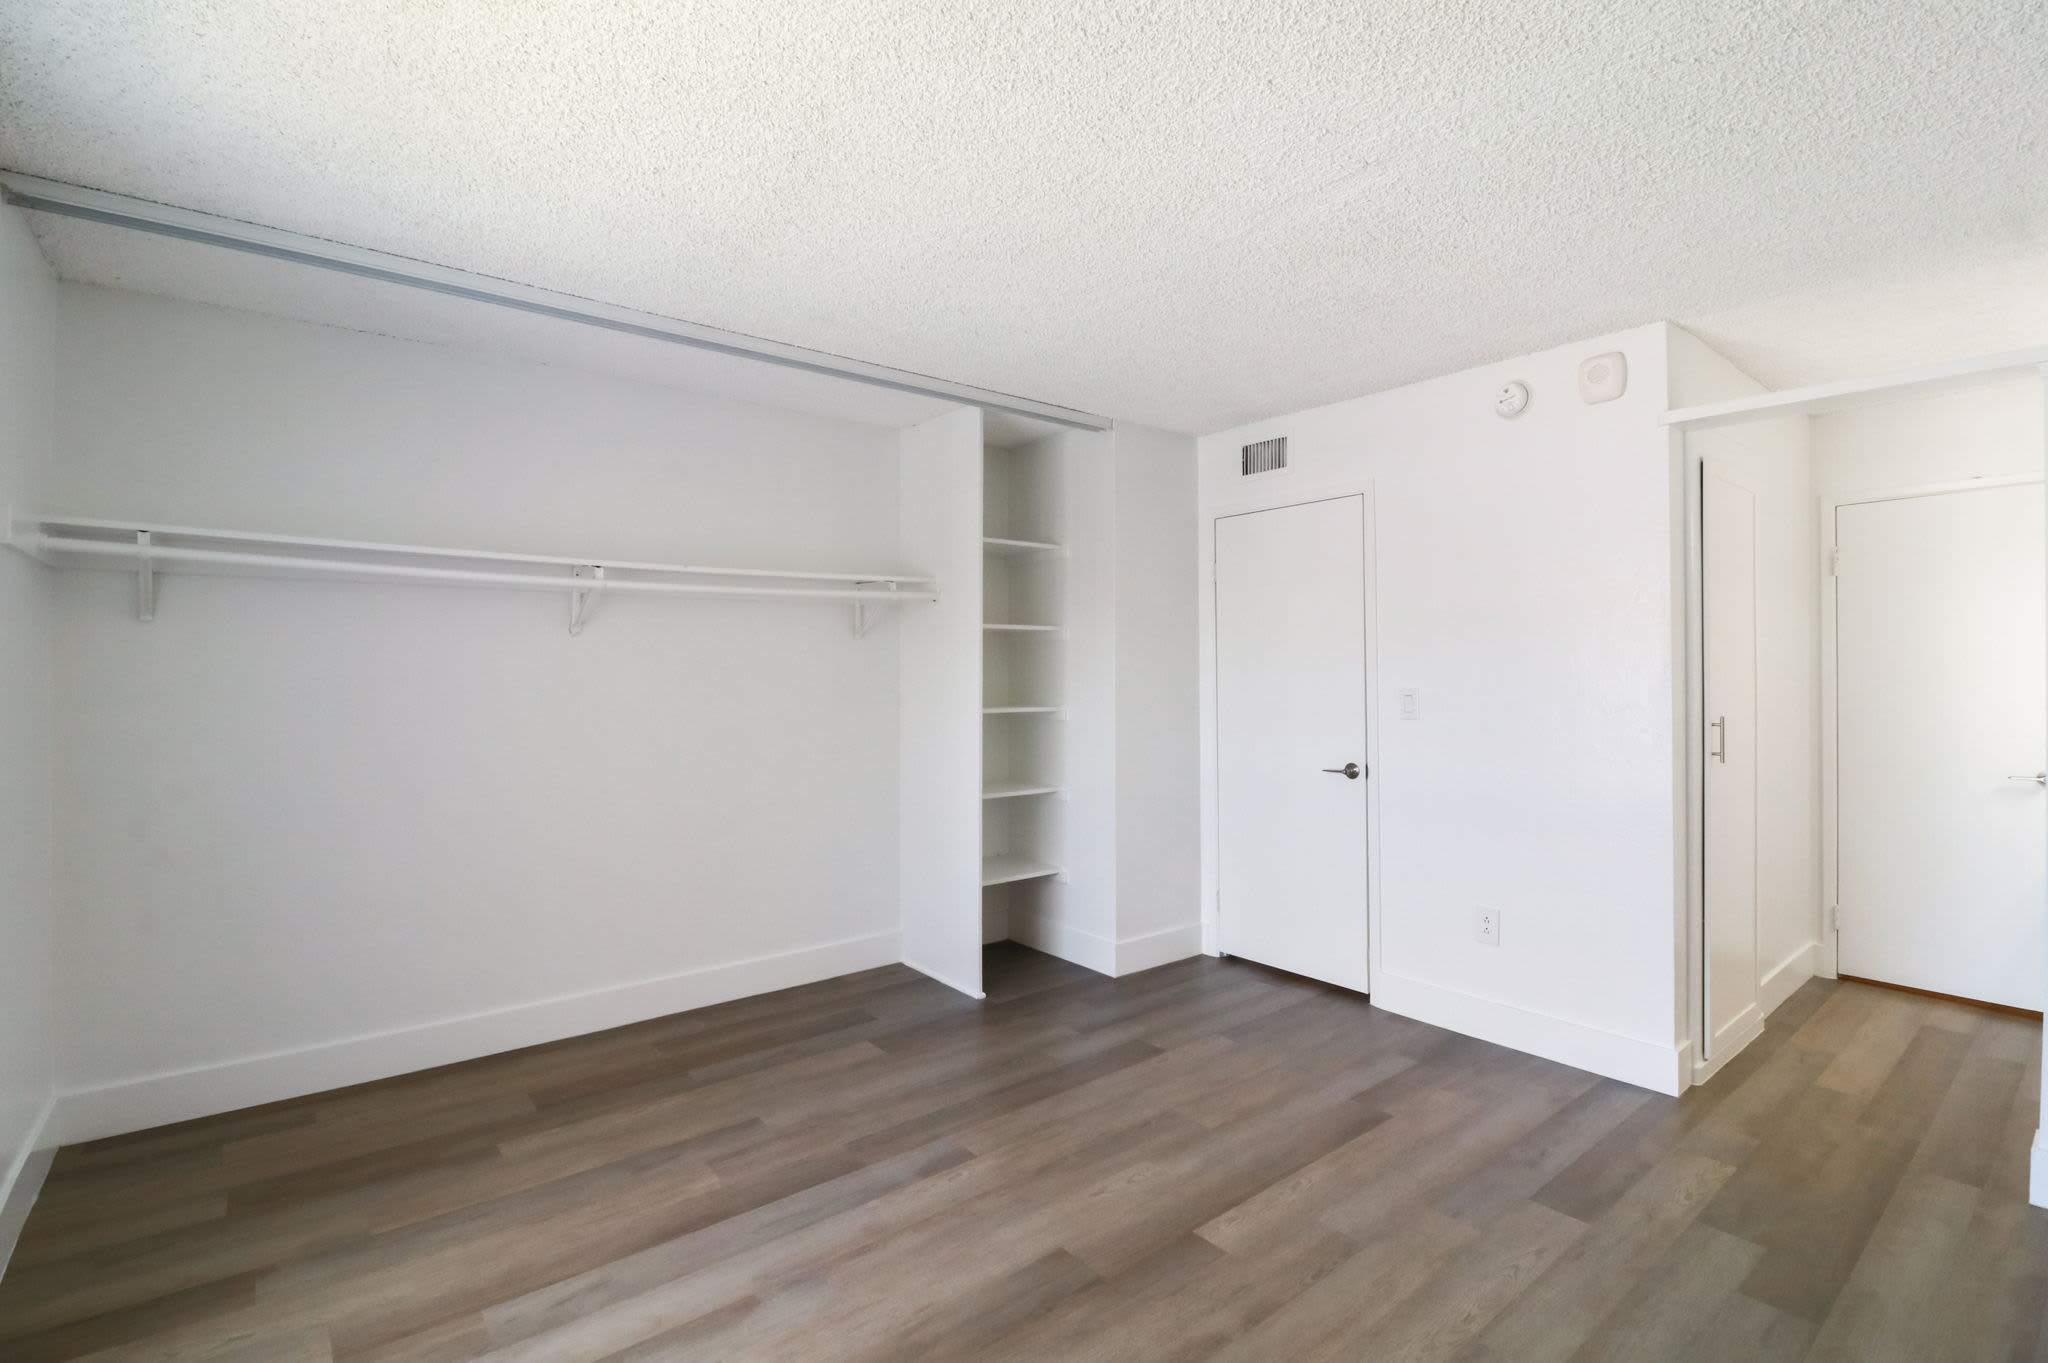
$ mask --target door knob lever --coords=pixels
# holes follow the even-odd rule
[[[1357,762],[1350,762],[1340,768],[1326,768],[1321,770],[1327,773],[1344,775],[1347,779],[1357,780],[1363,772]]]
[[[2005,778],[2011,781],[2023,781],[2048,786],[2048,770],[2034,775],[2016,775]]]

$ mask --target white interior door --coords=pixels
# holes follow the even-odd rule
[[[2034,777],[2048,766],[2043,697],[2048,682],[2042,488],[2014,485],[1847,505],[1837,508],[1837,797],[1840,973],[2027,1009],[2042,1008],[2044,890],[2048,890],[2048,790]]]
[[[1360,991],[1368,989],[1365,557],[1363,498],[1352,496],[1223,518],[1216,522],[1216,589],[1219,911],[1223,952]]]
[[[1711,471],[1704,474],[1702,492],[1702,604],[1705,653],[1706,783],[1705,839],[1706,1059],[1716,1059],[1761,1025],[1758,913],[1757,744],[1758,717],[1756,499],[1750,490]]]

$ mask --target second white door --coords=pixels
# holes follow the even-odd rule
[[[1368,989],[1365,524],[1363,497],[1348,496],[1216,520],[1216,601],[1219,908],[1222,950],[1229,954],[1360,991]]]
[[[2043,1008],[2044,897],[2048,897],[2048,730],[2042,488],[2032,483],[1846,505],[1837,509],[1837,858],[1840,973],[2029,1010]]]

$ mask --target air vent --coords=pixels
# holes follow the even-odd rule
[[[1247,476],[1281,470],[1287,466],[1287,438],[1283,436],[1248,444],[1241,448],[1241,475]]]

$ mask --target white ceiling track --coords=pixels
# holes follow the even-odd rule
[[[1112,421],[1083,411],[530,286],[256,224],[12,172],[0,171],[0,198],[21,208],[216,246],[623,333],[968,406],[976,406],[1082,430],[1107,431]]]
[[[1664,426],[1691,430],[1711,428],[1751,420],[1808,414],[1909,397],[1914,394],[1987,382],[2031,371],[2048,375],[2048,345],[1912,368],[1881,375],[1833,382],[1674,409],[1661,418]]]
[[[208,529],[125,521],[42,516],[15,517],[7,544],[49,566],[119,569],[136,573],[138,620],[151,621],[156,613],[159,575],[181,573],[290,579],[309,578],[563,593],[568,603],[568,632],[579,634],[598,600],[610,595],[667,595],[842,603],[852,607],[855,636],[865,636],[882,615],[907,603],[934,602],[939,598],[930,578],[908,574],[715,567],[578,557],[560,557]]]

